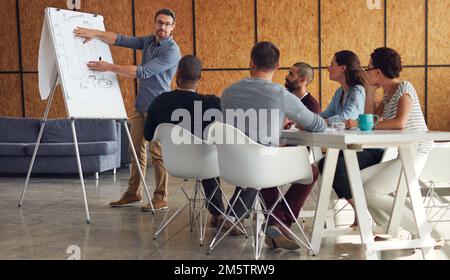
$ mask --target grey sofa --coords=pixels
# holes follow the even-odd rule
[[[119,168],[121,164],[121,141],[120,124],[113,120],[83,119],[75,121],[79,149],[83,173],[95,173]],[[26,173],[28,169],[34,149],[40,127],[41,120],[37,119],[15,118],[0,118],[0,173]],[[47,120],[32,173],[78,173],[70,121],[66,119]]]

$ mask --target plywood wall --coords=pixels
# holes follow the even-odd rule
[[[205,68],[247,68],[249,65],[250,50],[255,41],[254,5],[255,1],[251,0],[198,0],[195,1],[197,54],[203,62]]]
[[[360,57],[362,64],[367,65],[369,60],[369,55],[375,48],[383,46],[384,42],[383,29],[383,9],[369,9],[367,6],[367,1],[343,0],[322,0],[321,12],[322,14],[322,57],[324,65],[328,65],[335,53],[341,50],[350,50],[356,53]]]
[[[25,107],[26,108],[25,117],[32,118],[42,118],[44,114],[47,103],[47,101],[42,101],[40,97],[38,83],[38,74],[24,74]],[[62,118],[66,117],[65,105],[62,96],[60,87],[58,86],[54,96],[50,112],[49,113],[49,118]]]
[[[172,8],[177,14],[177,24],[173,35],[183,54],[196,54],[202,61],[205,69],[199,91],[206,93],[213,93],[220,96],[224,88],[231,83],[248,76],[250,51],[255,42],[265,40],[273,41],[281,50],[280,70],[274,76],[274,82],[284,84],[286,73],[292,64],[299,61],[307,62],[315,68],[316,77],[309,89],[317,99],[321,99],[323,109],[327,106],[339,84],[330,81],[326,70],[335,52],[347,48],[358,54],[365,66],[368,62],[370,54],[375,48],[386,45],[397,49],[402,56],[403,64],[407,66],[402,73],[402,78],[412,81],[420,96],[422,107],[432,128],[450,130],[450,124],[438,118],[447,103],[448,91],[446,87],[450,82],[450,31],[450,0],[381,0],[381,9],[368,9],[366,0],[228,0],[83,0],[81,11],[102,14],[105,18],[105,24],[108,30],[125,34],[142,36],[150,34],[154,31],[154,15],[157,10],[164,7]],[[37,59],[39,42],[42,26],[44,8],[48,6],[65,8],[65,0],[19,0],[19,22],[17,22],[16,0],[2,0],[0,15],[1,28],[0,57],[0,116],[42,116],[46,104],[39,99],[37,87]],[[133,110],[136,91],[134,79],[119,78],[128,114]],[[132,65],[135,61],[133,50],[111,47],[116,64]],[[50,116],[65,116],[63,100],[58,97]],[[22,65],[19,61],[19,47],[18,38],[21,39]],[[141,53],[137,51],[136,62],[141,63]],[[21,80],[24,86],[22,99]],[[428,57],[426,57],[426,45],[428,45]],[[320,71],[323,79],[318,79]],[[425,15],[428,10],[428,22]]]
[[[429,4],[429,64],[443,64],[450,65],[450,17],[449,13],[450,9],[450,1],[446,0],[428,0]]]
[[[243,71],[211,71],[203,72],[202,79],[200,84],[199,91],[204,94],[214,94],[220,96],[225,88],[231,84],[236,82],[244,78],[249,76],[249,71],[245,70]]]
[[[283,67],[289,67],[296,62],[301,61],[306,62],[314,67],[319,66],[318,38],[318,2],[309,0],[289,0],[281,1],[263,0],[258,2],[258,40],[262,41],[266,40],[271,41],[279,47],[281,52],[281,58],[280,65]]]
[[[18,40],[17,32],[13,32],[17,29],[16,4],[16,0],[3,0],[2,3],[3,6],[0,10],[0,18],[1,22],[0,35],[0,71],[19,71]]]
[[[20,117],[23,115],[22,108],[22,101],[20,91],[20,74],[0,74],[0,116],[16,117]]]
[[[448,109],[450,104],[450,87],[448,86],[449,82],[450,72],[450,68],[432,68],[429,72],[429,79],[428,114],[428,124],[431,130],[444,130],[448,131],[450,127],[450,110]]]
[[[425,8],[425,2],[422,0],[392,0],[387,2],[387,45],[397,50],[402,56],[402,61],[404,65],[424,65],[425,61]]]

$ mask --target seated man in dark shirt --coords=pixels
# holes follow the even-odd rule
[[[155,99],[149,107],[145,127],[145,139],[150,142],[153,138],[158,124],[167,123],[177,124],[188,130],[199,138],[203,139],[203,130],[210,124],[216,120],[221,121],[222,114],[221,113],[220,99],[213,95],[201,95],[196,92],[201,77],[202,65],[199,59],[191,55],[186,55],[179,61],[176,77],[177,90],[163,93]],[[215,191],[220,178],[213,178],[202,181],[205,194],[208,198],[214,193],[210,203],[208,209],[212,216],[210,226],[215,226],[220,225],[221,221],[220,214],[216,207],[223,213],[224,207],[222,200],[222,193],[220,188]],[[208,121],[203,121],[204,114],[209,116],[204,119],[212,119]],[[177,114],[182,111],[186,114]]]
[[[285,86],[287,90],[299,98],[306,107],[312,112],[319,114],[321,113],[321,108],[318,102],[307,89],[307,86],[313,81],[314,77],[314,71],[312,67],[308,64],[303,62],[296,62],[291,68],[286,78]],[[289,129],[295,123],[292,121],[286,119],[285,129]]]

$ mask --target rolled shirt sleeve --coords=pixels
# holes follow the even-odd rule
[[[326,127],[326,123],[324,119],[320,116],[312,112],[302,103],[300,99],[295,96],[287,91],[288,90],[283,89],[283,103],[285,111],[286,116],[307,130],[313,132],[321,132],[325,131]]]
[[[153,76],[168,70],[169,69],[175,67],[178,63],[181,57],[180,53],[174,49],[165,49],[161,51],[159,56],[153,59],[142,65],[137,66],[136,78],[140,80],[149,78]]]

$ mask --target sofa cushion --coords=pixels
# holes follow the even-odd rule
[[[117,141],[118,137],[116,129],[116,122],[113,120],[91,119],[80,119],[75,121],[75,125],[78,142],[114,141]],[[58,119],[54,120],[48,120],[46,124],[42,138],[42,143],[62,143],[73,142],[72,130],[70,120],[64,119]]]
[[[117,142],[111,141],[104,141],[100,142],[88,142],[78,143],[80,154],[81,156],[86,155],[101,155],[110,154],[116,152],[119,147]],[[75,156],[75,149],[73,143],[40,143],[37,155],[40,156]],[[32,156],[34,150],[35,144],[30,144],[26,149],[27,155]]]
[[[13,143],[19,143],[36,142],[38,133],[40,126],[41,121],[38,119],[11,118],[7,117],[2,117],[0,120],[0,142]]]
[[[29,144],[30,143],[0,143],[0,156],[27,156],[26,149]]]

